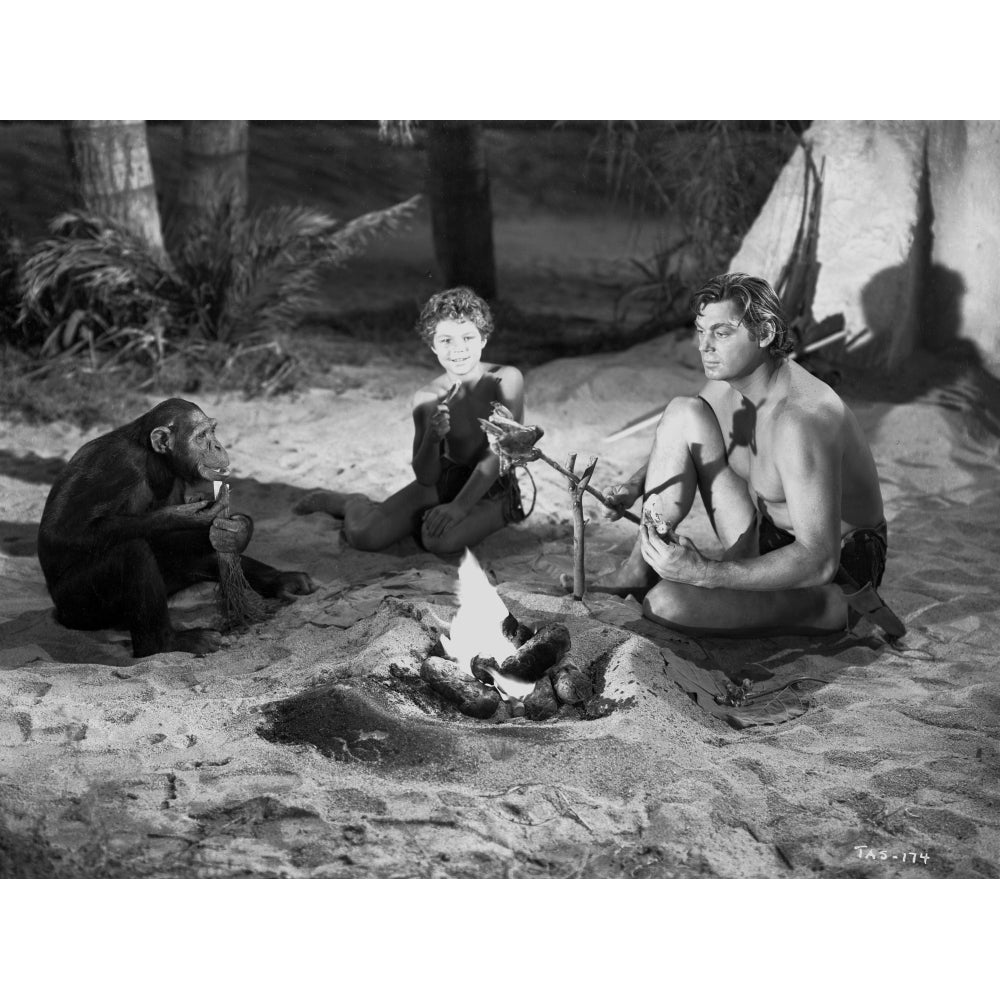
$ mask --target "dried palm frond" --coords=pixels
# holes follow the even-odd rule
[[[322,269],[341,265],[361,252],[372,239],[394,232],[410,219],[420,200],[417,196],[388,209],[369,213],[345,224],[326,213],[305,207],[271,207],[243,220],[224,205],[205,224],[191,233],[178,258],[178,270],[185,284],[192,289],[193,323],[206,338],[230,341],[292,328],[313,305]]]
[[[144,337],[147,326],[166,325],[165,317],[178,293],[172,276],[142,240],[109,220],[77,211],[57,216],[50,226],[51,236],[34,247],[22,266],[20,311],[17,324],[27,331],[40,331],[44,336],[41,353],[52,356],[82,343],[94,343],[94,337],[114,330],[117,340],[128,339],[132,330]]]

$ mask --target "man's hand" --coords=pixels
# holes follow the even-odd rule
[[[699,586],[705,586],[705,569],[707,561],[689,538],[676,534],[671,528],[665,536],[660,536],[650,524],[644,523],[640,526],[640,550],[644,560],[662,579]]]
[[[643,491],[642,484],[630,480],[623,483],[614,484],[611,488],[604,492],[605,501],[610,506],[606,509],[605,517],[610,520],[619,520],[627,510],[631,508],[641,496]]]
[[[424,516],[423,525],[428,535],[432,537],[439,537],[452,528],[467,516],[469,511],[454,501],[450,503],[431,508]]]

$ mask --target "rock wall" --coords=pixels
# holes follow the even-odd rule
[[[823,169],[823,193],[817,249],[818,274],[812,310],[816,322],[841,312],[849,331],[871,330],[879,357],[894,361],[905,358],[919,344],[939,349],[962,337],[976,345],[987,365],[1000,367],[1000,283],[994,278],[1000,256],[1000,122],[816,121],[805,135],[817,167]],[[801,219],[805,187],[803,150],[798,149],[784,169],[764,207],[729,268],[759,274],[775,283],[791,254]]]
[[[991,367],[1000,366],[1000,177],[1000,121],[944,121],[931,124],[928,146],[928,172],[933,218],[933,248],[927,307],[932,322],[925,328],[925,341],[929,347],[942,347],[957,336],[975,343]]]

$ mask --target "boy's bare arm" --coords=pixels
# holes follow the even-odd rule
[[[424,485],[433,486],[438,480],[441,474],[440,451],[440,442],[448,434],[448,420],[435,420],[441,398],[440,394],[429,388],[424,388],[417,391],[413,397],[412,410],[414,426],[414,436],[412,466],[417,481]]]
[[[466,513],[482,498],[499,476],[499,457],[489,450],[476,465],[471,476],[454,501]],[[522,422],[524,418],[524,381],[521,372],[512,366],[503,366],[495,375],[498,385],[497,400],[510,411],[516,421]]]
[[[439,533],[466,517],[478,501],[482,499],[499,475],[499,457],[487,450],[476,464],[469,478],[457,496],[450,503],[441,505],[428,515],[428,523],[433,533]],[[524,382],[520,371],[510,366],[505,366],[491,374],[497,381],[496,399],[510,410],[516,420],[522,421],[524,413]],[[477,422],[474,432],[482,435]],[[460,434],[464,428],[455,428]]]

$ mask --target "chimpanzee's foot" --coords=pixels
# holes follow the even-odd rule
[[[221,648],[222,640],[221,634],[216,630],[204,628],[174,630],[165,640],[161,649],[141,651],[138,643],[134,641],[134,656],[138,657],[153,654],[159,652],[185,652],[197,655],[203,655],[217,651]]]
[[[293,508],[293,513],[300,514],[308,514],[316,512],[324,512],[336,518],[343,518],[345,514],[345,509],[348,502],[357,497],[364,497],[364,494],[354,493],[344,493],[319,489],[308,492]]]
[[[318,586],[307,573],[295,571],[280,572],[280,582],[275,596],[283,600],[290,601],[298,596],[310,594],[317,590]]]

